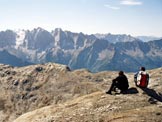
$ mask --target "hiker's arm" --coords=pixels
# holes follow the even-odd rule
[[[119,77],[116,77],[116,78],[112,80],[114,82],[118,82]]]

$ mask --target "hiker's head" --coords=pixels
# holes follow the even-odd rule
[[[119,75],[124,75],[124,72],[123,71],[119,71]]]
[[[140,69],[141,71],[145,71],[145,67],[141,67]]]

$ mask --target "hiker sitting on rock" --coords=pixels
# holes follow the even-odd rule
[[[134,81],[136,86],[143,88],[147,88],[149,81],[149,74],[145,71],[145,67],[140,67],[140,71],[135,74],[134,77]]]
[[[110,94],[111,94],[111,91],[115,91],[115,90],[117,87],[120,91],[120,93],[124,93],[127,89],[128,91],[128,88],[129,86],[127,77],[125,76],[123,71],[119,71],[119,76],[112,80],[112,83],[110,89],[105,93]]]

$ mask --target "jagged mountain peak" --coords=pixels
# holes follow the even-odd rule
[[[40,27],[36,27],[38,28],[35,28],[31,31],[38,31],[36,32],[42,31],[46,31],[46,30]]]
[[[60,28],[54,28],[56,29],[53,31],[58,32],[64,31]]]
[[[11,30],[7,30],[5,31],[1,31],[0,34],[0,48],[4,48],[9,47],[10,49],[10,47],[15,45],[16,43],[16,33]]]

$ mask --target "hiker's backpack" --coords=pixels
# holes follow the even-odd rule
[[[141,72],[140,74],[141,76],[139,86],[145,88],[148,86],[149,81],[149,77],[148,73],[144,72],[145,73]]]

